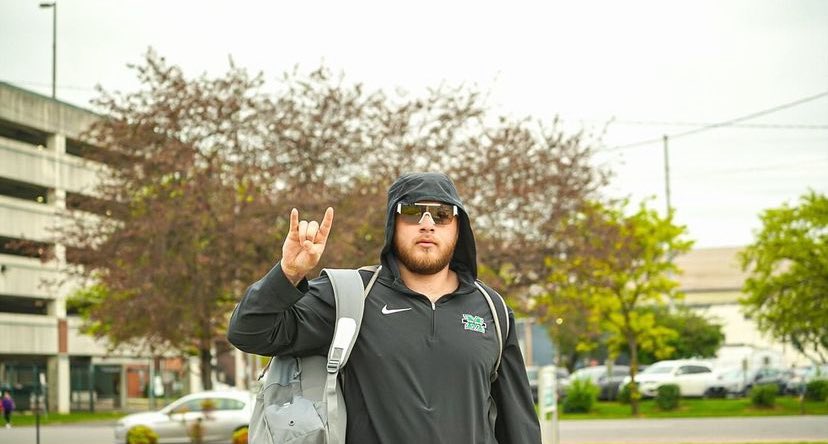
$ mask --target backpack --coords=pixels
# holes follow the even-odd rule
[[[365,289],[358,270],[326,269],[321,271],[328,276],[333,287],[336,310],[336,320],[333,339],[327,357],[319,356],[296,357],[292,356],[273,356],[258,378],[266,377],[257,395],[249,426],[249,444],[344,444],[347,421],[344,400],[338,380],[339,370],[346,364],[360,329],[365,299],[377,278],[381,266],[359,268],[374,272]],[[500,351],[491,379],[496,378],[501,359],[504,340],[509,332],[508,311],[502,297],[498,296],[503,306],[506,322],[506,336],[502,335],[498,313],[490,295],[476,282],[477,286],[487,300],[495,321]]]

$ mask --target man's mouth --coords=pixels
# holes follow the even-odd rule
[[[423,240],[419,241],[415,244],[421,247],[428,248],[436,246],[436,243],[426,240]]]

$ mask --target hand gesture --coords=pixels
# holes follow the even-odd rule
[[[299,221],[299,212],[295,208],[291,210],[289,231],[282,248],[281,268],[287,278],[295,285],[312,269],[318,264],[325,247],[333,222],[334,210],[328,207],[320,225],[317,221]]]

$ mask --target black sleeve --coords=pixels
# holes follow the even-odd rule
[[[513,312],[508,313],[511,328],[504,346],[500,369],[497,378],[492,384],[492,394],[497,410],[495,429],[496,440],[500,443],[540,444],[541,440],[539,423],[531,393],[525,366],[515,330]]]
[[[232,314],[229,324],[227,335],[229,342],[244,352],[267,356],[282,354],[298,356],[317,355],[326,355],[333,336],[335,313],[333,291],[329,279],[324,276],[309,282],[305,279],[296,287],[286,278],[279,263],[261,279],[250,286]]]

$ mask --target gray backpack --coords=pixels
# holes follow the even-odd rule
[[[360,329],[365,300],[379,273],[381,267],[373,266],[360,269],[374,271],[373,275],[365,289],[358,270],[324,269],[322,273],[327,274],[333,287],[337,314],[333,338],[327,358],[320,356],[295,357],[291,356],[274,356],[258,378],[267,375],[257,396],[249,427],[249,444],[344,444],[347,420],[345,406],[338,380],[339,371],[347,361]],[[505,336],[501,336],[501,328],[496,309],[489,294],[478,284],[492,311],[499,342],[501,355]],[[509,330],[507,309],[504,300],[500,298],[506,317],[506,336]],[[493,381],[500,364],[500,355],[492,376]]]

